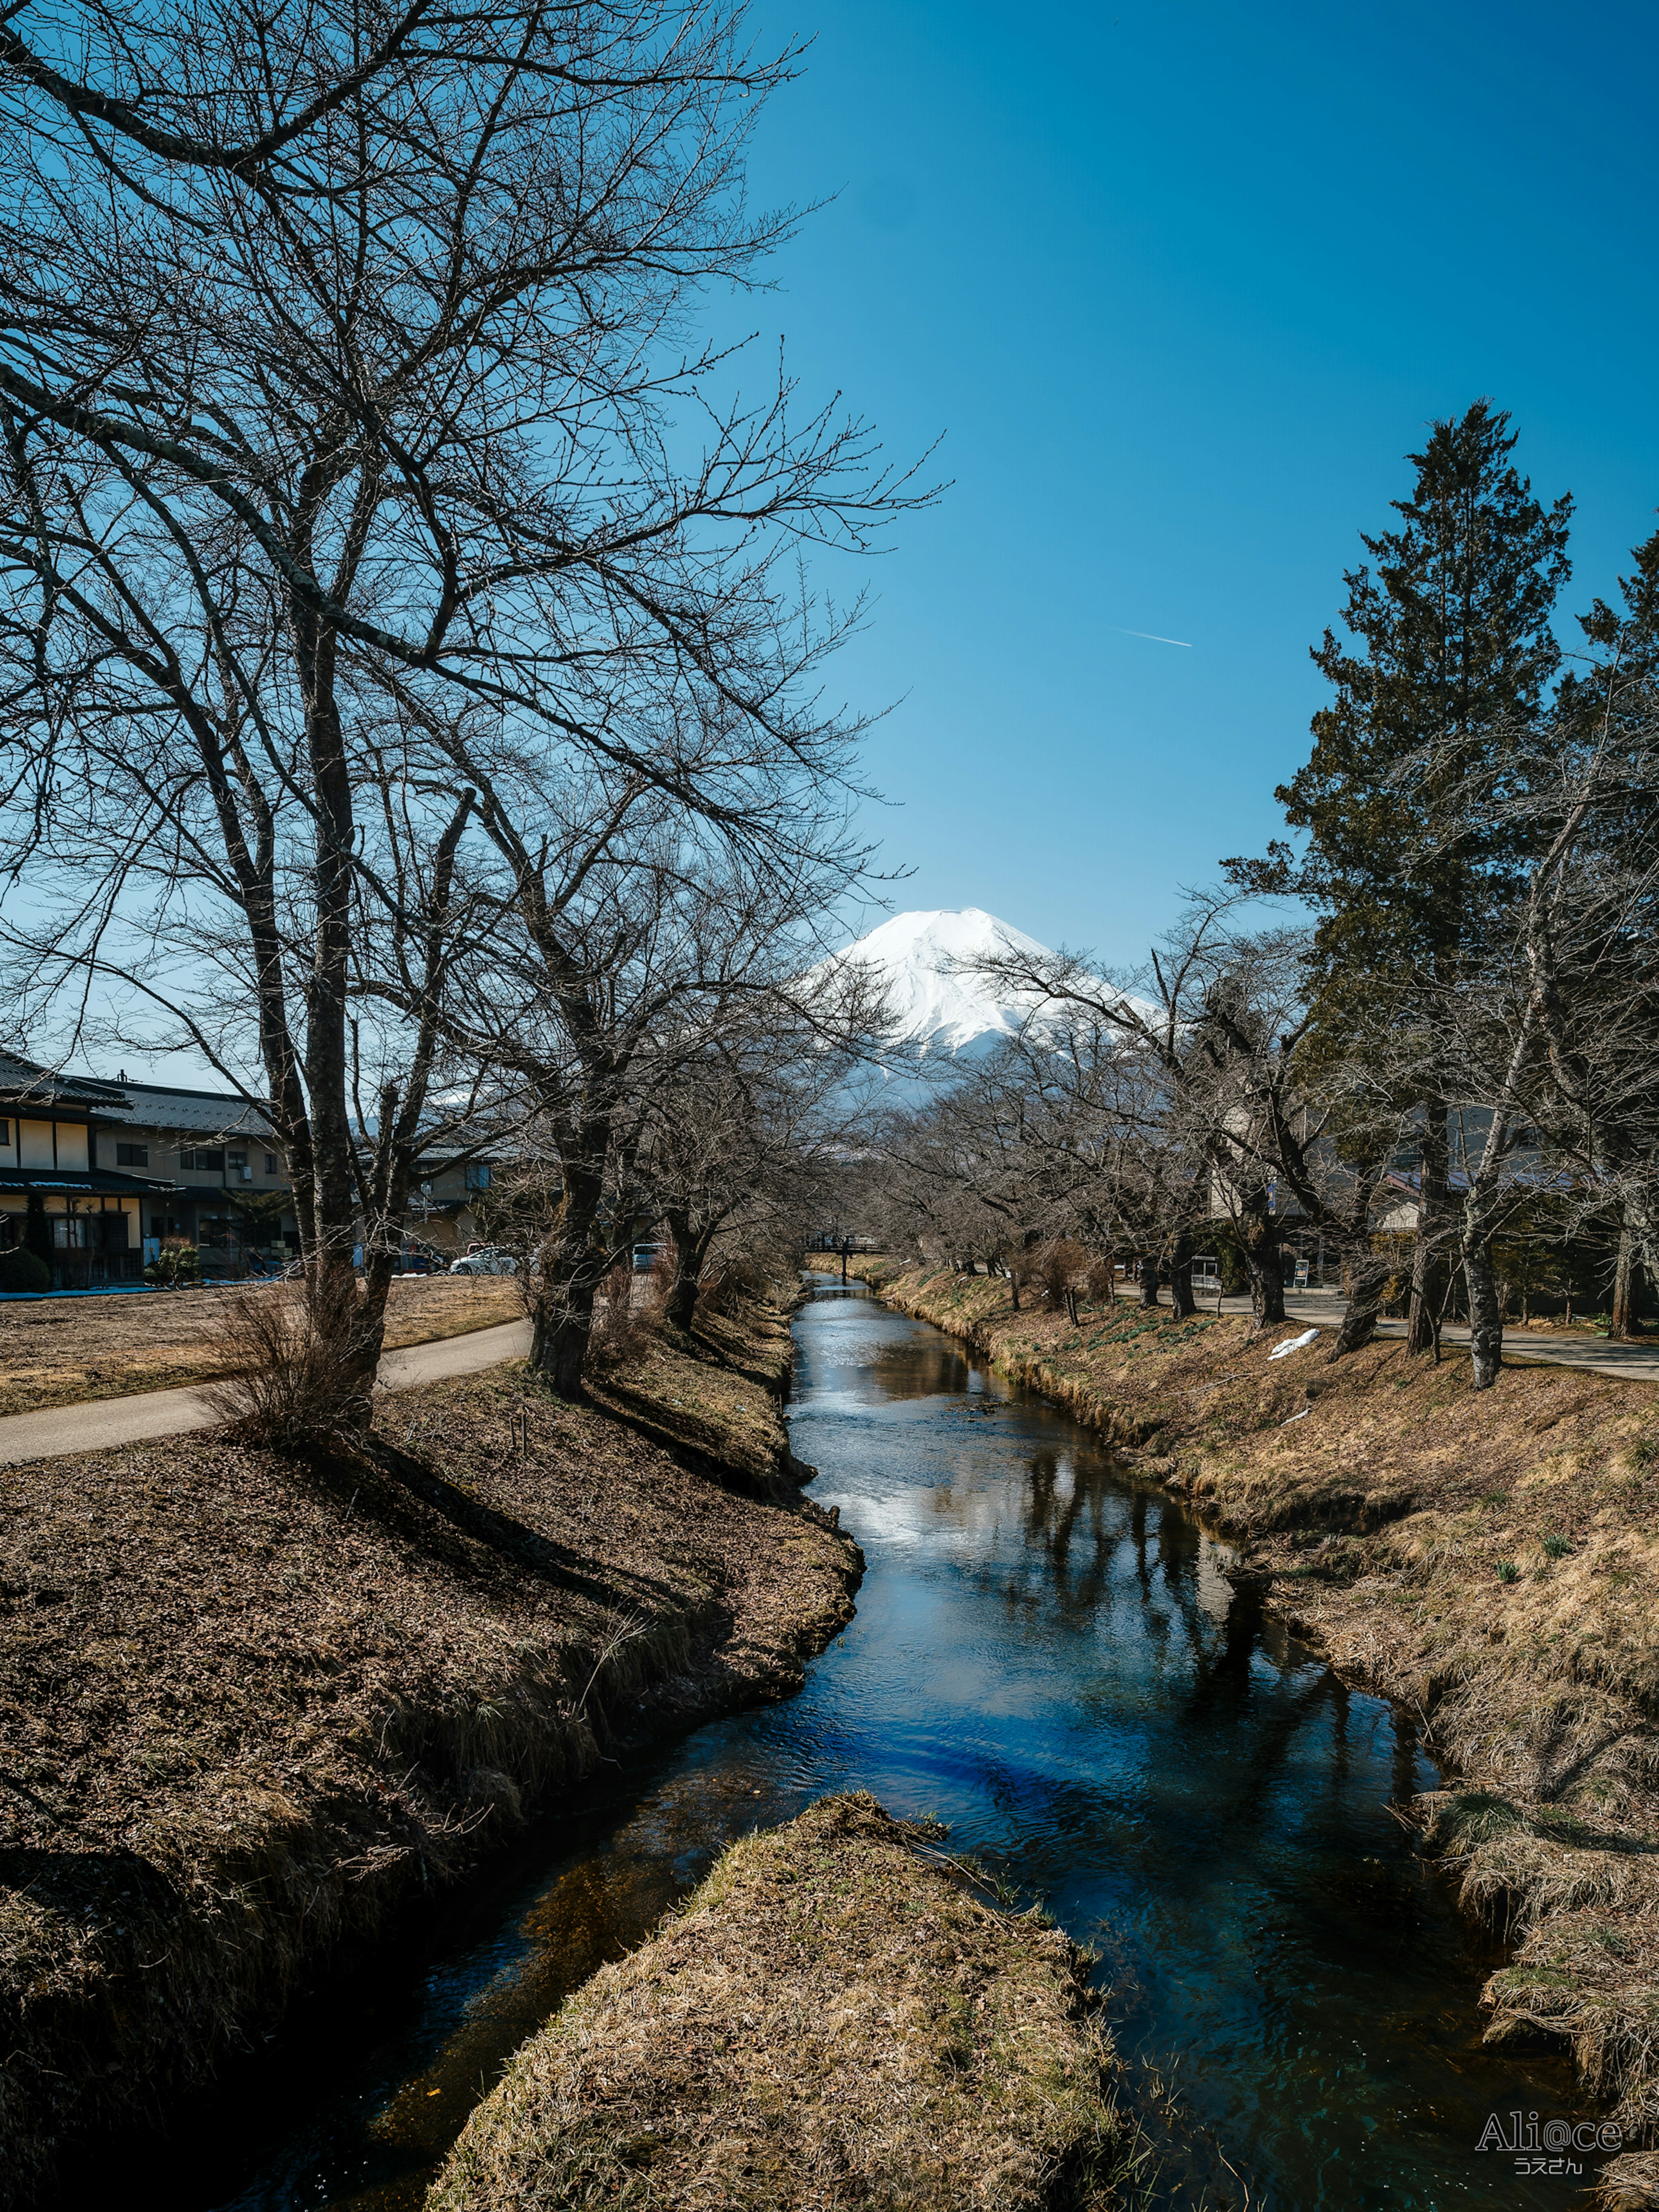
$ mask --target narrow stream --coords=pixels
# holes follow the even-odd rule
[[[953,1849],[979,1855],[1042,1897],[1077,1940],[1098,1945],[1119,2042],[1143,2092],[1170,2081],[1196,2129],[1171,2149],[1157,2202],[1183,2205],[1235,2168],[1258,2209],[1571,2207],[1593,2177],[1520,2179],[1513,2156],[1475,2148],[1488,2113],[1585,2114],[1564,2064],[1483,2052],[1477,1989],[1490,1965],[1390,1808],[1435,1781],[1409,1725],[1380,1701],[1352,1692],[1227,1583],[1224,1547],[1099,1449],[1072,1420],[973,1362],[939,1331],[832,1289],[801,1311],[793,1441],[870,1562],[855,1621],[815,1664],[794,1700],[720,1723],[626,1773],[581,1824],[536,1838],[372,1989],[334,1993],[225,2082],[167,2144],[165,2203],[178,2212],[410,2212],[469,2111],[515,2046],[599,1964],[632,1946],[736,1833],[785,1819],[823,1792],[865,1786],[895,1812],[950,1822]]]

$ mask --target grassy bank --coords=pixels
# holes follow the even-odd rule
[[[211,1433],[6,1469],[0,1486],[3,1844],[0,1847],[0,2136],[7,2195],[48,2188],[53,2140],[150,2114],[278,2015],[286,1998],[470,1866],[533,1811],[556,1812],[602,1756],[795,1687],[805,1662],[851,1616],[858,1552],[775,1474],[787,1455],[775,1403],[752,1378],[778,1368],[778,1318],[757,1312],[718,1345],[654,1342],[646,1371],[614,1377],[633,1414],[551,1399],[517,1365],[397,1395],[369,1446],[350,1460],[305,1467]],[[665,1434],[684,1409],[696,1401],[701,1456],[673,1452],[641,1432],[653,1408]],[[528,1412],[528,1447],[512,1440],[520,1413]],[[729,1457],[735,1487],[710,1478]]]
[[[748,1837],[728,1850],[698,1892],[639,1951],[598,1972],[519,2053],[506,2077],[475,2113],[428,2200],[428,2212],[550,2212],[604,2205],[618,2212],[828,2212],[850,2206],[1034,2212],[1042,2206],[1109,2209],[1133,2145],[1113,2101],[1114,2057],[1084,1997],[1085,1961],[1066,1938],[1034,1920],[993,1911],[918,1850],[914,1836],[864,1794],[822,1801],[786,1827]]]
[[[1466,1905],[1519,1939],[1513,1961],[1488,1984],[1492,2039],[1570,2045],[1589,2091],[1615,2100],[1615,2118],[1648,2139],[1659,2118],[1659,1401],[1652,1386],[1562,1369],[1516,1365],[1490,1393],[1470,1390],[1467,1362],[1411,1359],[1395,1341],[1333,1361],[1327,1339],[1276,1360],[1269,1355],[1300,1323],[1253,1340],[1245,1319],[1155,1316],[1130,1304],[1085,1312],[1077,1329],[1060,1313],[1011,1310],[1007,1282],[876,1263],[862,1269],[893,1303],[970,1340],[1008,1373],[1062,1404],[1238,1540],[1270,1605],[1351,1680],[1410,1705],[1455,1784],[1420,1802],[1429,1840],[1460,1879]],[[1609,2177],[1629,2204],[1659,2202],[1637,2160]]]
[[[0,1417],[89,1401],[206,1382],[222,1372],[222,1328],[226,1303],[245,1294],[239,1290],[200,1289],[167,1293],[143,1292],[0,1303]],[[523,1318],[522,1300],[510,1279],[398,1277],[390,1287],[385,1342],[387,1350],[441,1339]]]

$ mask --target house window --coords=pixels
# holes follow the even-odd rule
[[[10,1124],[8,1120],[0,1120],[0,1150],[9,1149],[12,1143]]]
[[[276,1154],[268,1151],[264,1153],[264,1172],[268,1176],[275,1176],[277,1172],[277,1163]]]
[[[245,1150],[232,1150],[227,1153],[228,1168],[231,1175],[241,1180],[251,1180],[248,1166],[248,1155]]]
[[[53,1242],[54,1249],[61,1250],[86,1249],[88,1242],[86,1218],[79,1216],[68,1217],[58,1216],[52,1218]]]
[[[483,1191],[490,1186],[490,1169],[489,1164],[475,1162],[467,1164],[465,1170],[465,1188],[470,1191]]]
[[[223,1149],[195,1149],[181,1151],[179,1163],[181,1170],[190,1170],[222,1172],[225,1167],[226,1157]]]
[[[149,1149],[147,1146],[127,1142],[118,1142],[116,1147],[116,1164],[119,1166],[144,1168],[149,1165]]]

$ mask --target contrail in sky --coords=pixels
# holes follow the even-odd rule
[[[1119,634],[1180,647],[1185,649],[1194,649],[1190,641],[1176,640],[1154,634],[1140,632],[1125,629],[1121,626],[1109,624],[1103,626]]]

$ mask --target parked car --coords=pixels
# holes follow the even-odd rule
[[[518,1261],[512,1254],[495,1247],[482,1247],[465,1254],[451,1263],[449,1272],[453,1274],[515,1275],[518,1271]]]

